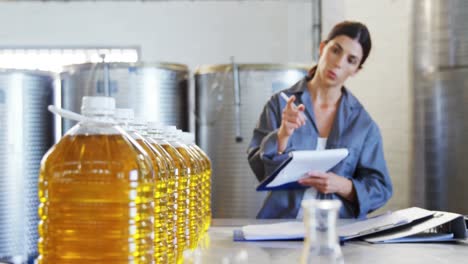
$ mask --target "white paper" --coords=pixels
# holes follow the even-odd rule
[[[242,227],[242,231],[245,239],[250,240],[257,240],[280,239],[285,239],[304,238],[305,232],[305,227],[303,221],[289,221],[285,222],[270,224],[265,224],[247,225]],[[340,219],[338,221],[338,227],[345,224],[350,222],[346,220]]]
[[[244,235],[245,239],[250,240],[275,239],[286,239],[303,238],[305,233],[304,223],[296,221],[285,222],[272,224],[247,225],[242,227],[242,231]]]
[[[343,219],[339,219],[337,227],[338,227],[338,235],[347,239],[360,236],[364,233],[372,229],[379,228],[388,229],[396,225],[403,223],[408,223],[434,214],[434,212],[416,207],[404,209],[392,213],[388,213],[376,217],[358,221],[343,221]],[[245,239],[250,240],[284,239],[303,238],[305,233],[304,223],[299,221],[290,221],[272,224],[247,225],[241,228],[244,235]]]
[[[396,226],[411,222],[415,220],[429,216],[435,213],[421,208],[415,207],[405,209],[399,210],[392,213],[388,213],[372,218],[341,226],[338,229],[338,235],[349,238],[357,236],[361,236],[367,233],[373,233],[384,230],[389,229]]]
[[[319,150],[295,151],[291,152],[292,158],[288,165],[281,170],[273,180],[266,187],[276,187],[287,183],[294,182],[306,176],[306,173],[311,171],[326,172],[332,168],[348,155],[348,150],[343,148],[341,149],[335,149]]]
[[[399,242],[399,239],[406,237],[415,235],[419,233],[423,232],[441,225],[445,223],[450,222],[461,215],[453,213],[445,212],[440,212],[436,211],[434,217],[427,220],[421,223],[407,228],[396,233],[390,234],[372,236],[372,237],[364,240],[372,243],[385,242]]]

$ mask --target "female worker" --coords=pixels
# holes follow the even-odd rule
[[[328,172],[324,173],[311,171],[298,182],[306,188],[291,190],[276,190],[270,192],[256,218],[301,218],[301,201],[308,198],[341,200],[343,205],[340,210],[340,218],[364,218],[369,213],[384,205],[392,195],[392,186],[384,157],[382,139],[377,125],[356,98],[344,85],[345,81],[360,70],[371,50],[371,38],[366,26],[357,22],[344,21],[338,24],[331,30],[327,39],[320,44],[320,57],[318,63],[309,71],[308,75],[290,88],[282,91],[290,98],[286,102],[278,93],[273,95],[266,104],[260,117],[248,150],[249,163],[259,181],[271,174],[288,156],[288,152],[295,150],[313,150],[343,148],[348,149],[349,155]]]

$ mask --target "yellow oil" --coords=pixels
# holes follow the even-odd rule
[[[177,233],[176,222],[176,214],[177,192],[176,180],[179,176],[179,171],[176,166],[172,158],[165,149],[150,138],[148,138],[150,145],[160,153],[162,158],[164,159],[168,166],[169,172],[167,186],[167,215],[168,213],[167,222],[167,245],[168,249],[167,254],[168,263],[176,263],[177,244],[176,231]]]
[[[182,258],[183,251],[187,248],[188,243],[186,230],[187,226],[186,222],[188,218],[188,182],[190,175],[190,169],[189,165],[185,161],[185,160],[180,154],[172,145],[165,143],[161,145],[167,152],[171,157],[175,165],[179,172],[179,176],[176,180],[177,195],[176,208],[176,227],[177,253],[177,257],[178,263]]]
[[[152,168],[148,157],[137,153],[127,139],[120,135],[67,135],[45,155],[41,164],[39,183],[39,236],[38,248],[39,252],[38,263],[84,264],[91,263],[152,263],[153,259],[153,195],[154,181]]]
[[[204,159],[194,148],[190,147],[190,145],[186,145],[192,156],[197,160],[200,170],[199,175],[197,179],[196,187],[194,187],[197,192],[197,221],[198,241],[200,241],[200,237],[202,237],[205,232],[204,227],[204,220],[205,222],[204,212],[205,204],[204,206],[205,199],[204,201],[203,186],[203,181],[206,176],[207,169],[207,165]]]
[[[204,218],[203,225],[203,229],[205,233],[211,225],[212,214],[211,209],[211,176],[212,170],[211,161],[207,154],[199,147],[194,144],[190,144],[190,148],[197,152],[203,159],[205,167],[205,173],[203,174],[202,185],[202,189],[203,195],[202,193],[203,205],[202,214]]]
[[[168,176],[169,170],[168,165],[165,160],[159,152],[147,142],[141,138],[137,138],[136,140],[149,155],[153,166],[155,179],[154,200],[154,260],[156,264],[163,263],[168,263],[167,254],[169,250],[168,245],[167,228],[168,230],[167,221],[168,217],[167,202],[168,197],[167,192]]]
[[[178,152],[182,155],[191,168],[191,172],[189,180],[189,192],[188,229],[189,233],[188,238],[189,239],[188,243],[190,249],[195,249],[198,243],[200,223],[201,209],[199,206],[199,199],[201,196],[201,192],[199,192],[199,183],[202,176],[202,165],[195,155],[190,149],[184,145],[177,145],[176,148]]]

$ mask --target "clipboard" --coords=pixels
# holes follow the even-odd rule
[[[297,181],[305,176],[306,172],[314,171],[327,172],[348,156],[349,153],[347,149],[343,148],[339,149],[313,150],[307,150],[293,151],[289,153],[289,157],[269,176],[262,181],[256,188],[257,191],[283,190],[290,189],[296,189],[307,188],[304,186],[300,185]]]

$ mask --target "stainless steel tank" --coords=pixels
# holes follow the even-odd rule
[[[41,158],[54,142],[53,133],[53,115],[47,111],[47,106],[53,103],[53,76],[47,73],[32,71],[10,70],[0,70],[0,189],[0,260],[16,260],[23,261],[37,254],[38,195],[37,191],[39,170]]]
[[[250,142],[254,128],[265,103],[274,92],[289,87],[306,75],[308,67],[303,66],[259,64],[217,65],[200,67],[195,74],[196,112],[196,126],[197,142],[212,160],[213,171],[212,182],[212,207],[213,217],[222,218],[240,218],[255,217],[267,193],[254,191],[258,182],[248,164],[246,151]]]
[[[431,209],[452,211],[468,215],[468,178],[465,174],[468,170],[468,122],[468,45],[468,1],[442,0],[413,1],[413,39],[412,43],[413,55],[413,158],[413,199],[415,204]]]
[[[189,124],[188,101],[188,69],[185,65],[166,63],[119,63],[94,64],[68,65],[61,74],[61,107],[76,112],[80,112],[81,98],[85,96],[109,95],[116,98],[116,106],[120,108],[130,108],[134,109],[136,117],[142,117],[149,121],[155,121],[170,125],[175,125],[179,128],[187,131]],[[72,127],[76,122],[64,119],[62,125],[62,134]]]

